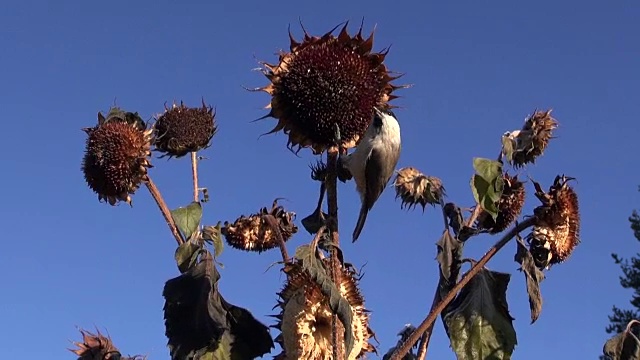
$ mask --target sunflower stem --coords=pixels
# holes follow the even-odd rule
[[[185,242],[182,236],[178,230],[174,220],[169,209],[160,192],[149,176],[145,183],[146,186],[159,208],[169,228],[177,242],[179,246]]]
[[[269,214],[262,217],[269,226],[275,235],[278,242],[282,257],[285,264],[290,260],[284,239],[281,231],[277,221],[273,215]]]
[[[341,282],[340,276],[341,274],[341,266],[337,254],[337,249],[339,245],[338,218],[337,191],[337,177],[338,149],[334,148],[327,151],[327,166],[326,189],[327,195],[328,211],[330,222],[330,231],[334,246],[330,252],[330,256],[333,282],[338,286]],[[332,331],[333,359],[346,359],[344,345],[344,331],[339,331],[342,327],[335,313],[332,318]]]
[[[199,202],[199,196],[198,175],[198,165],[197,152],[191,152],[191,164],[192,170],[193,188],[193,192],[194,202]]]
[[[407,339],[402,345],[397,348],[391,356],[389,360],[400,360],[408,353],[411,348],[428,329],[432,328],[437,317],[449,304],[456,296],[458,292],[468,284],[470,280],[478,274],[495,254],[500,250],[513,238],[522,231],[534,225],[537,220],[535,216],[531,216],[515,226],[488,250],[482,258],[476,263],[472,267],[461,279],[442,299],[433,309],[417,328]]]

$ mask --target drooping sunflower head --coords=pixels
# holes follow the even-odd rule
[[[527,118],[521,130],[517,130],[510,133],[506,133],[503,139],[510,143],[507,153],[507,157],[510,163],[516,168],[522,167],[529,163],[534,163],[537,158],[543,154],[547,147],[550,140],[553,136],[553,132],[558,126],[558,121],[551,116],[551,110],[543,111],[535,110],[534,113]]]
[[[215,122],[215,113],[212,107],[206,105],[203,100],[202,107],[196,108],[191,108],[187,107],[181,102],[179,106],[174,103],[170,109],[165,108],[165,112],[158,118],[154,126],[156,131],[155,150],[165,154],[161,156],[166,156],[179,158],[191,152],[195,152],[208,147],[212,138],[215,134],[217,130]]]
[[[104,200],[112,206],[121,201],[131,204],[131,195],[139,188],[140,184],[148,179],[147,169],[152,167],[149,160],[152,137],[152,129],[146,129],[146,125],[136,113],[126,112],[116,108],[111,108],[106,118],[98,112],[98,123],[95,127],[83,129],[87,134],[85,153],[82,164],[82,170],[88,186],[97,194],[100,201]]]
[[[427,204],[436,205],[441,203],[444,195],[444,189],[441,179],[434,177],[425,175],[415,168],[411,167],[405,167],[398,171],[394,184],[396,192],[396,198],[402,198],[401,209],[406,205],[409,210],[419,204],[424,209]]]
[[[571,178],[564,176],[557,176],[548,192],[544,192],[538,183],[534,183],[536,190],[536,195],[543,204],[533,211],[537,218],[537,222],[527,239],[530,245],[530,250],[538,267],[543,269],[562,262],[568,258],[579,243],[580,219],[578,197],[574,190],[567,184]]]
[[[521,213],[525,200],[526,194],[524,184],[516,178],[518,176],[511,176],[505,173],[503,176],[503,192],[497,205],[498,209],[498,217],[494,220],[487,212],[483,211],[478,218],[477,223],[477,228],[486,230],[491,234],[496,234],[501,232],[511,226]]]
[[[256,213],[249,216],[242,215],[232,223],[225,222],[221,230],[228,244],[233,247],[241,250],[261,252],[280,246],[277,233],[274,228],[278,229],[285,242],[289,240],[299,230],[294,222],[295,218],[295,213],[291,212],[287,212],[285,208],[279,205],[275,200],[271,209],[263,208]]]
[[[81,329],[79,330],[83,337],[82,342],[72,342],[78,349],[68,349],[73,353],[78,356],[78,360],[119,360],[122,358],[120,353],[113,343],[110,337],[105,336],[98,331],[95,334],[85,330]]]
[[[270,84],[260,89],[271,95],[270,112],[262,118],[272,117],[279,121],[270,133],[281,131],[288,135],[288,147],[298,149],[310,147],[317,155],[335,144],[336,125],[340,126],[341,147],[350,148],[356,145],[371,121],[376,106],[385,109],[391,108],[389,101],[397,97],[391,93],[398,88],[407,87],[391,85],[391,81],[399,77],[390,75],[384,62],[389,49],[373,53],[373,32],[366,40],[362,35],[362,29],[353,37],[348,35],[346,23],[337,37],[332,34],[335,28],[320,37],[307,35],[306,31],[302,42],[297,42],[290,34],[290,52],[281,52],[278,64],[263,63],[265,76],[270,80]]]
[[[276,339],[284,351],[275,358],[285,360],[308,360],[333,359],[332,336],[332,319],[333,315],[328,304],[329,300],[327,296],[323,295],[320,287],[298,263],[287,263],[284,269],[288,279],[283,289],[279,294],[279,304],[281,311],[276,317],[280,320],[274,327],[280,329],[281,333]],[[374,335],[368,325],[369,321],[369,315],[364,306],[364,300],[358,289],[355,270],[344,268],[341,277],[340,292],[350,305],[352,313],[352,332],[354,336],[354,345],[351,352],[347,357],[348,360],[354,360],[362,357],[367,353],[375,352],[375,348],[368,342]]]

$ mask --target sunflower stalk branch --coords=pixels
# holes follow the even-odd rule
[[[461,279],[442,299],[438,304],[428,315],[411,335],[407,339],[401,346],[397,347],[393,354],[391,355],[390,360],[401,360],[410,350],[423,334],[432,328],[438,316],[450,303],[455,298],[459,291],[467,285],[471,279],[479,273],[497,252],[501,250],[504,246],[518,234],[528,228],[535,225],[537,219],[535,216],[531,216],[514,227],[490,248],[480,260],[472,266],[472,267]]]
[[[290,258],[288,253],[283,235],[279,225],[275,217],[269,214],[262,217],[269,226],[275,235],[278,242],[283,261],[285,264],[289,262]]]
[[[341,276],[341,266],[338,255],[339,238],[338,225],[337,179],[338,169],[338,148],[327,150],[327,169],[326,186],[328,211],[330,222],[330,227],[331,238],[334,245],[330,253],[332,279],[336,286],[341,283],[340,274]],[[337,314],[333,314],[332,319],[332,329],[333,359],[346,359],[344,345],[344,338],[338,318]]]
[[[199,191],[200,191],[198,183],[198,161],[197,152],[193,151],[195,152],[191,152],[191,166],[192,170],[193,188],[193,192],[194,202],[199,202]]]
[[[177,242],[179,246],[185,242],[177,227],[169,209],[160,192],[149,176],[145,183],[146,186],[159,208],[169,228]]]

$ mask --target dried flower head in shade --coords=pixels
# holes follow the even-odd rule
[[[517,176],[512,177],[508,174],[503,174],[503,191],[500,199],[497,205],[498,211],[498,217],[494,220],[487,212],[483,211],[478,217],[477,224],[477,228],[486,230],[491,234],[496,234],[501,232],[511,226],[521,213],[524,203],[526,194],[524,184],[516,178]]]
[[[401,209],[406,205],[409,210],[419,204],[424,209],[427,204],[435,205],[441,203],[444,195],[444,190],[441,179],[425,175],[415,168],[411,167],[406,167],[398,170],[394,185],[396,192],[396,198],[402,198]]]
[[[98,123],[95,127],[82,129],[88,134],[82,168],[87,185],[97,194],[100,201],[104,200],[114,206],[119,200],[131,204],[131,196],[139,187],[141,183],[147,180],[147,169],[151,167],[149,159],[152,137],[152,130],[148,129],[137,113],[125,112],[117,108],[112,108],[106,118],[99,112],[98,117]]]
[[[179,106],[175,104],[168,110],[165,106],[165,111],[157,120],[154,127],[156,128],[155,150],[164,153],[163,157],[166,156],[179,158],[191,152],[195,152],[208,147],[212,138],[217,130],[215,123],[215,113],[212,107],[206,105],[203,100],[202,107],[196,108],[191,108],[187,107],[181,102]]]
[[[297,233],[298,229],[294,223],[295,213],[286,211],[284,207],[278,205],[276,199],[271,209],[263,208],[257,213],[249,216],[242,215],[232,223],[225,222],[221,230],[228,244],[235,248],[248,251],[262,252],[279,246],[277,234],[271,224],[275,220],[274,226],[277,226],[285,242],[289,240],[293,234]]]
[[[123,357],[119,351],[114,345],[110,337],[105,336],[98,331],[95,334],[85,330],[80,329],[83,338],[81,342],[72,342],[78,349],[68,349],[73,353],[78,356],[78,360],[142,360],[146,358],[141,356]]]
[[[542,111],[535,110],[533,114],[526,119],[522,129],[511,132],[507,132],[503,137],[503,150],[509,162],[516,168],[521,167],[529,163],[535,163],[536,158],[543,154],[550,140],[553,136],[553,131],[558,127],[558,122],[551,115],[552,110]]]
[[[276,317],[280,320],[274,327],[280,329],[281,333],[276,339],[284,351],[274,358],[282,360],[316,360],[333,359],[332,336],[332,313],[328,304],[329,300],[299,263],[290,263],[285,265],[284,271],[288,278],[287,283],[279,294],[279,305],[282,311]],[[369,314],[364,306],[364,299],[358,290],[355,270],[344,268],[340,277],[342,282],[338,288],[351,307],[352,315],[352,332],[354,336],[354,344],[351,353],[346,357],[350,360],[361,358],[367,353],[375,352],[375,348],[369,343],[369,339],[374,336],[369,326]]]
[[[579,243],[580,218],[577,193],[566,183],[573,178],[558,175],[548,192],[544,192],[539,184],[535,182],[536,195],[543,204],[533,211],[537,218],[537,222],[527,239],[530,245],[530,250],[537,266],[541,269],[547,268],[551,265],[563,262],[568,258]]]
[[[310,147],[316,155],[335,144],[336,123],[340,127],[342,148],[350,148],[356,145],[371,121],[375,105],[384,109],[394,107],[387,103],[397,97],[391,92],[404,86],[394,86],[390,82],[400,76],[391,77],[384,62],[388,49],[378,53],[372,52],[373,42],[373,33],[365,40],[362,35],[362,29],[353,37],[347,33],[347,23],[336,37],[332,33],[337,27],[320,37],[305,34],[302,42],[297,42],[290,33],[290,52],[281,52],[278,65],[263,63],[265,68],[263,72],[270,81],[269,85],[259,89],[271,95],[270,112],[262,118],[271,117],[278,119],[278,124],[268,133],[274,133],[281,130],[288,135],[288,147],[300,149]]]

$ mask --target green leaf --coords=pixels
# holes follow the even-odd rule
[[[188,241],[182,244],[177,248],[174,256],[179,270],[182,274],[187,271],[197,262],[197,258],[199,254],[200,246],[194,243]]]
[[[203,239],[208,242],[212,243],[214,250],[214,258],[219,257],[222,252],[224,248],[224,244],[222,240],[221,233],[221,222],[219,222],[214,226],[204,226],[202,230],[203,235]]]
[[[460,292],[443,317],[445,328],[450,339],[451,345],[456,354],[458,360],[510,360],[517,341],[506,299],[506,292],[510,278],[510,274],[491,271],[483,268]]]
[[[270,352],[274,344],[267,327],[255,319],[248,310],[231,304],[224,299],[218,290],[219,273],[214,265],[213,256],[205,250],[198,263],[183,274],[166,282],[163,293],[165,299],[164,312],[166,333],[171,360],[200,359],[228,359],[235,360],[254,359]]]
[[[630,328],[633,324],[633,320],[622,333],[620,333],[609,339],[603,346],[603,354],[611,360],[640,360],[640,341],[633,333]]]
[[[180,207],[171,211],[172,216],[178,228],[187,239],[191,237],[197,230],[201,220],[203,211],[200,202],[194,202],[185,207]]]
[[[498,161],[482,158],[473,158],[473,165],[476,173],[471,180],[471,187],[473,192],[474,198],[479,205],[495,220],[498,215],[498,208],[497,204],[501,197],[503,189],[503,185],[502,164]]]
[[[529,299],[531,318],[531,325],[538,319],[542,309],[542,298],[540,288],[540,283],[544,280],[545,276],[543,272],[536,266],[532,255],[520,236],[517,236],[517,252],[514,259],[517,262],[522,265],[519,270],[523,272],[526,280],[527,291]]]
[[[329,307],[338,317],[344,326],[345,354],[350,354],[354,345],[354,336],[352,330],[352,314],[351,307],[347,300],[342,296],[338,288],[320,259],[316,255],[316,248],[317,244],[313,243],[310,245],[303,245],[297,248],[295,253],[295,257],[302,261],[302,267],[319,286],[323,295],[329,299]]]

